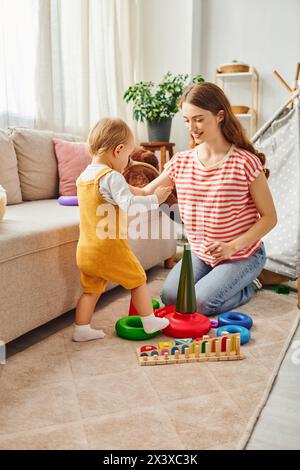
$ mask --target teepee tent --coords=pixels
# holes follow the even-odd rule
[[[253,136],[252,141],[256,148],[265,153],[267,160],[267,166],[270,170],[269,184],[277,212],[278,222],[275,228],[264,237],[267,259],[265,269],[286,276],[291,279],[300,278],[300,107],[299,98],[300,90],[296,89],[291,95],[288,102]]]

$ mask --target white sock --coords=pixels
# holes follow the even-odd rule
[[[147,316],[141,316],[141,320],[143,325],[144,331],[149,334],[156,332],[165,328],[169,325],[169,320],[165,318],[161,318],[155,317],[153,313]]]
[[[73,341],[80,342],[88,341],[97,339],[101,339],[105,337],[105,333],[101,330],[98,330],[91,328],[90,324],[84,325],[76,325],[75,323],[75,325],[72,338]]]

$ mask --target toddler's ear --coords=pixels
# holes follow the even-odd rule
[[[120,153],[124,147],[124,145],[122,144],[120,144],[116,146],[113,153],[115,154],[113,155],[117,157],[118,156],[119,156]]]

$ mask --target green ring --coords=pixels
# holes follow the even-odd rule
[[[160,304],[158,300],[154,299],[152,299],[152,305],[154,309],[158,309],[160,308]]]
[[[154,338],[159,333],[157,332],[149,334],[145,333],[142,324],[140,316],[125,316],[117,321],[115,327],[117,335],[125,339],[134,340],[144,340]]]

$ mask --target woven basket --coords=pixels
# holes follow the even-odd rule
[[[236,63],[238,64],[231,63],[233,64],[225,64],[220,66],[218,70],[219,73],[242,73],[249,72],[250,67],[246,64],[242,64]]]
[[[248,113],[250,108],[248,106],[240,105],[232,105],[231,108],[234,114],[246,114]]]

